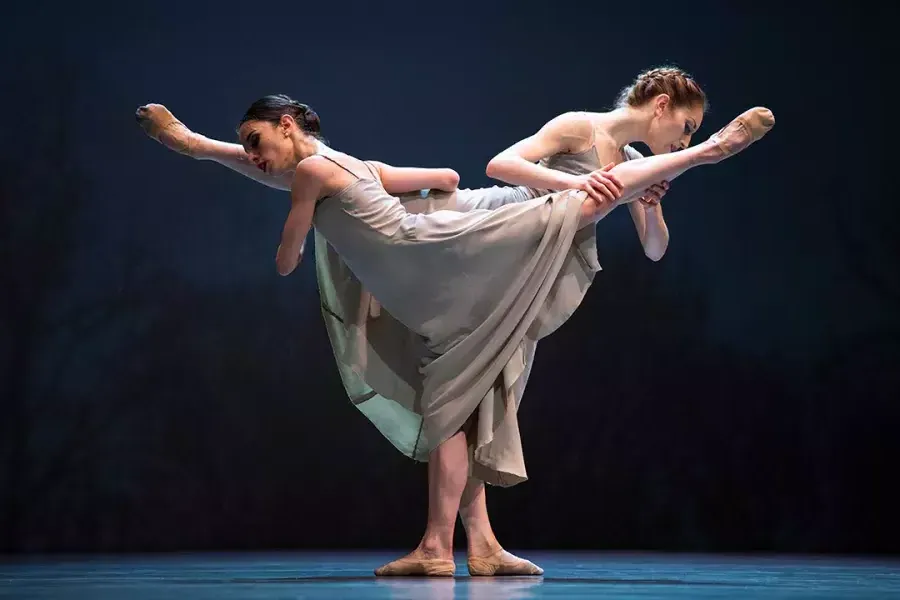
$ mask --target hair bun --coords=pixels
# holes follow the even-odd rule
[[[284,94],[276,94],[262,97],[253,103],[240,121],[239,127],[247,121],[256,120],[268,121],[275,124],[279,123],[282,117],[286,115],[291,116],[304,131],[320,139],[321,127],[318,115],[306,104],[299,102]]]
[[[320,121],[317,113],[310,108],[309,107],[305,107],[303,118],[307,129],[309,131],[317,133],[320,132]]]

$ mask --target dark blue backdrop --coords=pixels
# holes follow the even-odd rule
[[[896,191],[887,178],[888,145],[880,139],[893,121],[887,14],[853,2],[840,9],[737,8],[720,2],[610,4],[533,2],[373,3],[239,3],[227,0],[202,8],[179,3],[33,4],[7,9],[2,28],[2,203],[0,207],[0,538],[5,551],[412,546],[421,534],[425,513],[424,468],[399,456],[344,397],[319,315],[312,259],[287,280],[276,276],[273,257],[289,198],[209,163],[194,163],[148,140],[132,120],[139,103],[163,102],[192,129],[233,140],[235,124],[250,101],[265,93],[287,93],[316,108],[330,143],[351,154],[401,165],[454,167],[467,187],[490,185],[483,168],[495,153],[568,109],[604,110],[638,71],[671,62],[693,73],[709,94],[712,108],[698,136],[703,139],[745,108],[763,103],[774,110],[779,124],[770,136],[736,160],[677,179],[664,202],[672,243],[660,264],[644,259],[626,211],[620,210],[598,225],[602,271],[578,314],[541,346],[521,417],[530,482],[510,490],[488,492],[498,537],[508,546],[712,550],[884,552],[900,549],[896,487],[900,278],[895,265],[898,242]]]

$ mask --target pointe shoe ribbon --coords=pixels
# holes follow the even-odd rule
[[[738,153],[767,134],[775,124],[775,119],[772,111],[764,107],[755,107],[746,111],[737,117],[713,136],[713,140],[722,151],[725,157]]]
[[[391,562],[375,570],[375,576],[417,576],[440,577],[452,577],[455,572],[455,564],[453,560],[439,559],[421,559],[405,557]]]
[[[468,569],[471,576],[538,576],[544,573],[543,569],[527,560],[518,557],[502,549],[486,557],[479,557],[469,556],[468,561]]]
[[[149,104],[138,108],[135,114],[137,120],[148,136],[170,149],[179,153],[194,157],[197,141],[197,136],[172,114],[164,105],[156,104]]]

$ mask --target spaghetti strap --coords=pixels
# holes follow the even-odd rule
[[[362,161],[369,171],[372,176],[375,180],[380,182],[381,178],[377,170],[373,167],[369,161]]]
[[[340,162],[329,156],[325,154],[317,154],[327,160],[338,166],[344,170],[358,179],[362,179],[361,177]]]
[[[343,163],[343,161],[334,156],[330,156],[327,154],[318,154],[323,158],[332,162],[358,179],[369,179],[380,182],[381,178],[376,173],[372,171],[372,167],[366,162],[361,160],[359,162],[365,165],[369,172],[369,176],[364,175],[360,176],[360,174]]]

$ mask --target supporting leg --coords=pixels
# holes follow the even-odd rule
[[[375,574],[381,576],[421,575],[434,576],[453,576],[455,569],[452,549],[454,529],[461,496],[467,480],[468,458],[465,434],[460,431],[433,450],[429,458],[428,473],[429,500],[428,519],[425,533],[417,548],[410,554],[376,569]]]
[[[463,493],[459,511],[467,536],[468,569],[471,576],[526,576],[543,574],[543,569],[527,560],[519,558],[504,550],[497,540],[491,526],[487,512],[485,486],[482,481],[470,477]]]

